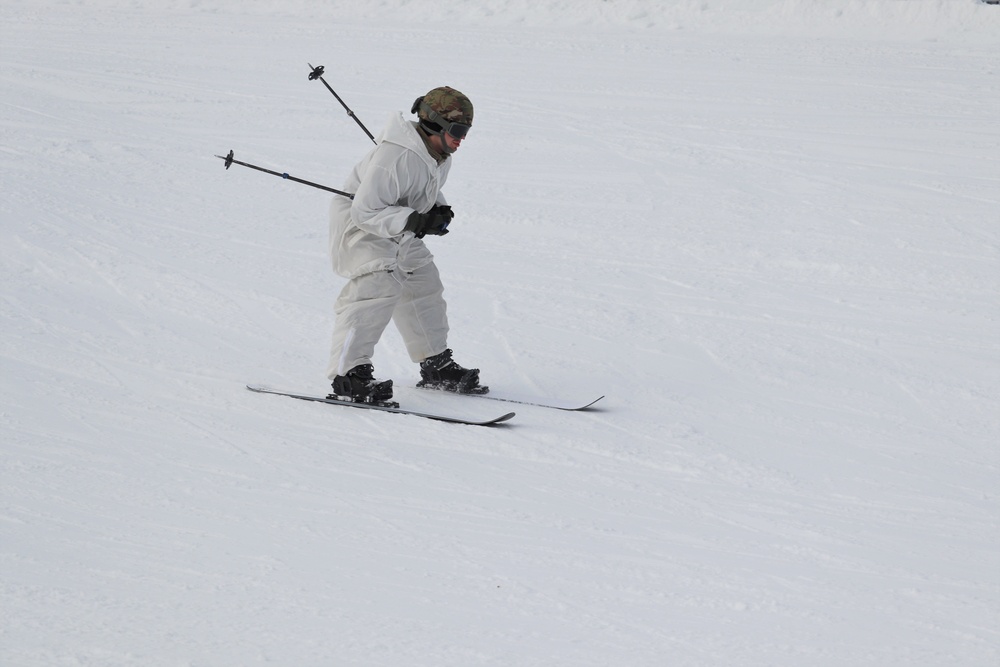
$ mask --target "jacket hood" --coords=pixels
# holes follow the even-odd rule
[[[438,163],[430,153],[423,139],[418,132],[417,123],[406,119],[400,111],[391,114],[382,132],[376,140],[380,143],[392,143],[410,150],[419,155],[430,167],[435,167]]]

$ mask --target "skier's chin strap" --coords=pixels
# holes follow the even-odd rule
[[[445,131],[437,132],[437,134],[440,138],[442,153],[446,155],[450,155],[454,153],[456,149],[453,148],[449,145],[445,136]]]
[[[445,131],[440,129],[436,124],[429,123],[421,119],[418,125],[421,131],[429,138],[433,136],[438,137],[441,148],[440,153],[446,157],[454,153],[456,151],[449,146],[445,137]]]

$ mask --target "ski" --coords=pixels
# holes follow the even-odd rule
[[[524,405],[569,411],[580,411],[588,409],[604,398],[604,394],[590,401],[578,401],[538,398],[519,398],[492,391],[486,394],[478,394],[472,393],[462,394],[432,387],[421,387],[417,388],[427,391],[439,391],[450,395],[467,396],[512,403]]]
[[[247,384],[245,388],[254,392],[284,396],[301,400],[317,402],[361,409],[366,409],[408,415],[450,423],[478,426],[490,426],[507,421],[516,415],[513,411],[491,419],[470,419],[459,416],[430,412],[411,410],[393,405],[371,404],[340,400],[323,396],[302,394],[278,390],[262,385]]]

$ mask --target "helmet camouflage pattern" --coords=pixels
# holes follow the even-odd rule
[[[430,116],[428,109],[432,111],[446,121],[460,123],[471,126],[474,113],[473,105],[466,95],[448,86],[441,86],[433,89],[421,98],[416,99],[411,112],[417,113],[419,120],[427,122],[435,122]]]

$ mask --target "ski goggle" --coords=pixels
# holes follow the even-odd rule
[[[419,97],[414,106],[413,113],[419,106],[425,113],[428,121],[441,127],[441,131],[446,133],[456,140],[463,140],[471,128],[471,124],[457,122],[447,121]]]
[[[457,140],[463,140],[471,128],[471,125],[455,122],[451,122],[442,126],[445,132]]]

